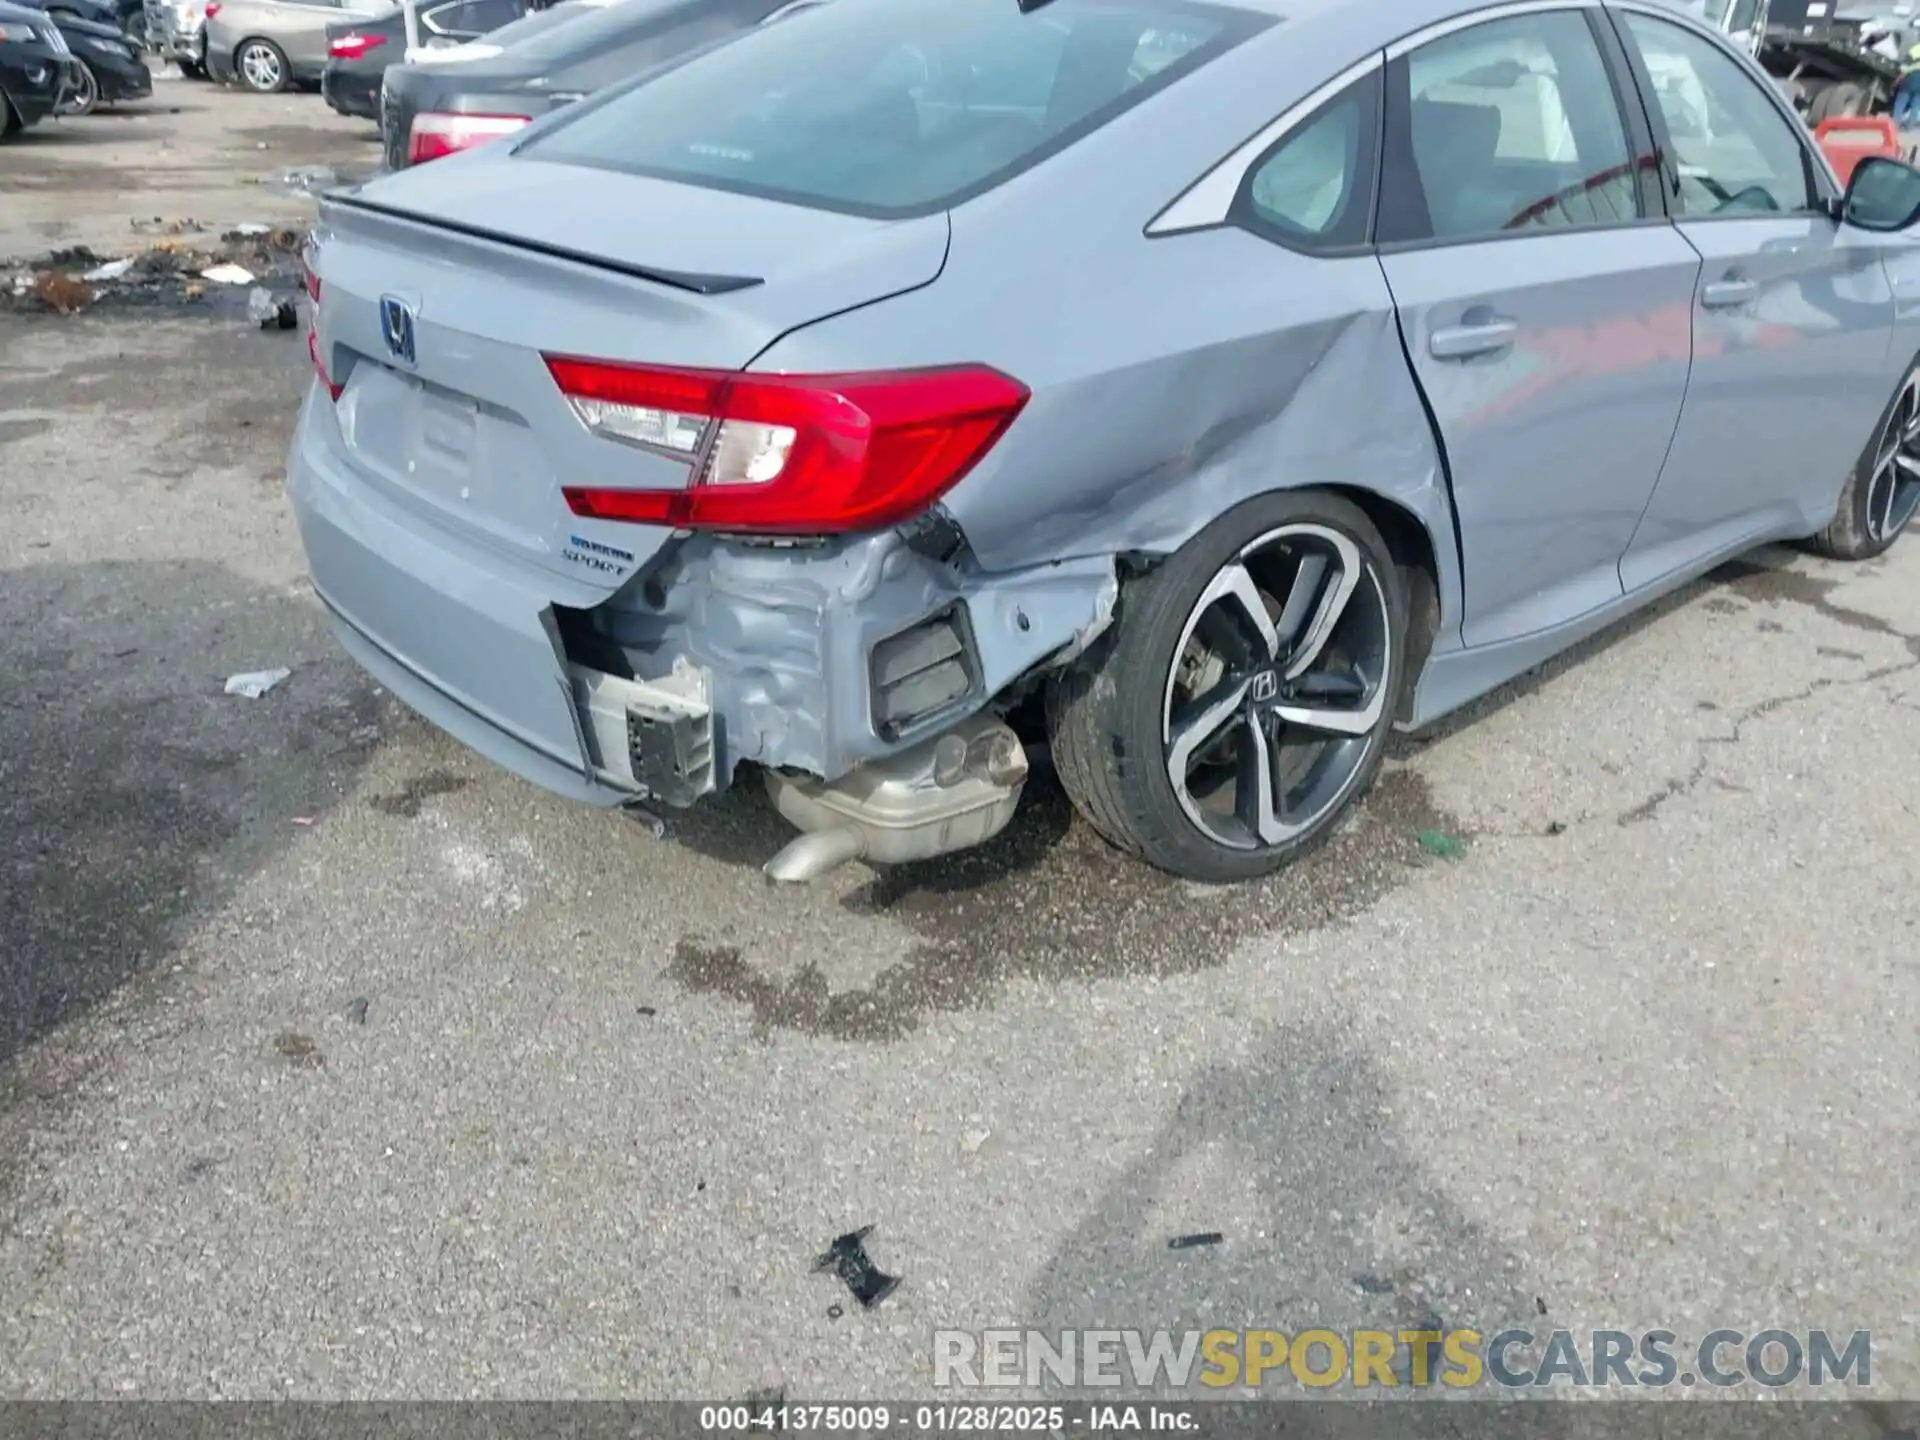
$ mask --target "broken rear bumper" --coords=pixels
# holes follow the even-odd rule
[[[966,746],[935,765],[934,745],[992,707],[1017,681],[1079,653],[1109,623],[1119,590],[1111,557],[1068,561],[992,577],[972,568],[957,538],[938,546],[893,532],[812,544],[768,546],[708,537],[679,538],[612,594],[456,535],[403,501],[363,481],[317,429],[308,398],[289,460],[288,488],[316,590],[332,614],[344,648],[402,701],[466,745],[524,778],[566,797],[605,807],[645,799],[680,807],[728,787],[740,762],[819,781],[843,797],[887,787],[852,818],[871,822],[866,849],[877,858],[911,848],[893,837],[938,768],[949,810],[968,769]],[[1018,789],[1009,764],[984,740],[972,767],[1011,795]],[[804,803],[826,814],[838,801],[824,791]],[[947,815],[939,823],[957,837],[966,828]]]

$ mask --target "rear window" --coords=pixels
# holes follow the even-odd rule
[[[533,63],[570,62],[628,40],[636,31],[645,31],[690,8],[683,0],[617,0],[611,4],[593,7],[556,6],[556,10],[573,9],[578,18],[575,23],[554,27],[514,44],[512,53],[514,60]]]
[[[1255,13],[1177,0],[1051,0],[1023,11],[1018,0],[833,0],[732,40],[584,110],[573,121],[527,143],[518,152],[538,159],[615,169],[829,209],[890,218],[938,210],[980,193],[1079,138],[1269,22]]]

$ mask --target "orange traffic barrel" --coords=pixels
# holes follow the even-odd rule
[[[1899,130],[1890,118],[1882,116],[1840,116],[1821,121],[1815,131],[1815,139],[1833,167],[1842,186],[1846,185],[1859,161],[1870,156],[1885,156],[1895,159],[1904,159],[1904,153]]]

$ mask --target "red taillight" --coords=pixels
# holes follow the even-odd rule
[[[547,365],[578,417],[596,433],[688,462],[689,486],[671,491],[567,487],[565,497],[573,513],[593,518],[756,533],[824,534],[884,528],[923,512],[963,477],[997,441],[1030,399],[1026,386],[982,365],[915,371],[825,375],[770,375],[649,368],[549,355]]]
[[[429,112],[414,117],[409,135],[409,164],[417,164],[459,152],[512,133],[530,123],[530,117],[514,115],[475,115]]]
[[[317,376],[333,400],[339,400],[343,387],[332,380],[323,358],[318,332],[318,326],[322,287],[321,281],[314,268],[311,252],[303,255],[304,286],[309,300],[309,318],[307,332],[307,346],[310,358]]]
[[[328,50],[330,58],[346,60],[357,60],[370,51],[387,43],[386,37],[377,35],[365,35],[354,33],[330,40]]]

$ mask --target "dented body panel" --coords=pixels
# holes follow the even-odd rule
[[[1816,529],[1833,512],[1830,476],[1786,476],[1790,492],[1714,528],[1699,511],[1741,506],[1771,457],[1750,443],[1720,467],[1684,444],[1690,411],[1712,397],[1699,246],[1654,212],[1615,230],[1470,231],[1430,246],[1341,242],[1310,256],[1195,194],[1233,197],[1284,126],[1365,75],[1406,35],[1474,8],[1453,0],[1227,0],[1249,38],[1011,172],[927,208],[836,205],[752,182],[753,146],[706,146],[741,171],[706,183],[542,150],[620,98],[592,97],[503,141],[323,203],[315,268],[325,292],[313,342],[323,375],[303,411],[288,474],[315,581],[355,655],[438,723],[530,780],[595,803],[691,803],[761,766],[785,815],[853,817],[788,870],[851,855],[906,857],[1001,825],[1019,784],[1005,758],[1008,712],[1125,618],[1125,577],[1163,562],[1236,507],[1283,490],[1331,491],[1365,510],[1413,593],[1398,721],[1424,725],[1740,548]],[[848,395],[985,373],[1017,391],[988,439],[878,525],[850,507],[837,525],[702,520],[692,502],[738,503],[822,434],[816,455],[858,452],[863,480],[884,469],[851,428],[782,406],[816,402],[873,421]],[[1834,313],[1805,257],[1778,272],[1801,337],[1823,335],[1856,359],[1852,389],[1892,380],[1893,303],[1875,251],[1848,257],[1850,308]],[[846,0],[709,53],[712,66],[815,24],[880,25],[880,0]],[[859,168],[859,125],[792,162],[801,176]],[[771,471],[714,473],[735,427]],[[1665,568],[1646,577],[1620,564],[1643,529]],[[559,388],[572,363],[592,368],[609,393]],[[1064,23],[1064,6],[1035,10],[1034,25]],[[1462,350],[1464,331],[1506,338]]]

